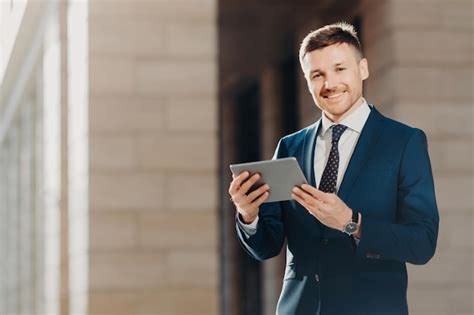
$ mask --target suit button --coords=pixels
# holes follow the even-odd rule
[[[326,238],[322,239],[322,243],[323,245],[327,245],[328,244],[328,240],[329,239]]]
[[[315,274],[315,278],[316,282],[319,282],[320,278],[319,280],[319,275],[317,274]]]

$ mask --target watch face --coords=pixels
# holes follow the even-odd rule
[[[344,229],[345,232],[349,234],[353,234],[357,229],[357,223],[352,222],[348,224],[347,224]]]

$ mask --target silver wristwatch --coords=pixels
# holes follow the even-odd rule
[[[352,221],[346,224],[343,228],[343,232],[351,236],[352,235],[357,231],[358,227],[359,212],[354,210],[353,209]]]

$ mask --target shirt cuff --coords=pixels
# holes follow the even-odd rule
[[[255,220],[251,223],[250,224],[246,224],[240,219],[240,215],[237,215],[237,221],[241,229],[244,233],[248,240],[252,235],[256,234],[257,230],[257,226],[259,219],[258,214]]]
[[[361,240],[353,235],[353,238],[355,242],[356,246],[358,246],[360,241]]]

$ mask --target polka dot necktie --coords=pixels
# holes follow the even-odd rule
[[[332,126],[332,146],[330,152],[329,157],[322,175],[319,187],[319,190],[324,191],[322,192],[336,193],[337,177],[338,176],[339,158],[338,143],[347,126],[342,125],[338,124]]]

